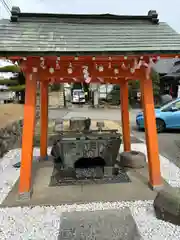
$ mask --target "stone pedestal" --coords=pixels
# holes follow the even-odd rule
[[[146,157],[144,153],[136,151],[130,151],[128,152],[124,152],[120,153],[120,164],[118,164],[122,167],[132,168],[137,169],[142,168],[146,166]]]
[[[55,125],[54,130],[56,132],[62,132],[64,127],[63,126],[63,119],[59,119],[55,121]]]
[[[157,195],[154,201],[154,207],[156,215],[157,218],[180,226],[180,189],[176,188],[167,187],[167,188],[160,191]]]
[[[80,117],[82,118],[71,118],[69,124],[70,130],[75,131],[81,131],[86,130],[88,131],[90,129],[91,121],[90,119],[86,119],[85,117]]]

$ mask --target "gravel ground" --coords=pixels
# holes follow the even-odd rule
[[[111,202],[103,203],[93,203],[77,205],[68,205],[53,207],[40,207],[28,208],[26,207],[22,208],[18,207],[16,208],[12,208],[0,209],[0,239],[16,240],[23,239],[39,240],[44,239],[57,240],[59,233],[61,221],[61,216],[62,212],[81,211],[89,211],[111,209],[122,209],[126,207],[130,208],[132,215],[136,223],[142,239],[147,240],[174,240],[179,239],[180,233],[180,227],[175,225],[158,220],[155,218],[152,203],[151,201],[138,201],[134,202],[119,202],[109,203]]]
[[[7,240],[40,240],[44,239],[53,240],[57,240],[58,238],[60,228],[62,212],[83,211],[89,211],[109,209],[122,209],[126,207],[130,208],[133,217],[137,225],[139,231],[143,240],[173,240],[180,239],[180,227],[156,219],[153,208],[152,201],[137,201],[133,202],[115,202],[111,203],[109,202],[103,203],[101,202],[97,203],[65,205],[54,207],[27,207],[19,208],[21,207],[9,208],[0,208],[0,239]],[[19,169],[15,169],[12,165],[19,161],[20,157],[20,149],[9,151],[9,153],[0,161],[0,203],[5,198],[18,178],[19,176]],[[168,159],[161,157],[161,168],[163,177],[168,181],[171,186],[176,187],[180,187],[180,170],[172,163],[170,163]],[[142,152],[146,152],[145,144],[133,144],[133,150],[141,150]],[[34,156],[39,156],[39,149],[34,149]]]

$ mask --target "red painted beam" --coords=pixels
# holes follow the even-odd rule
[[[30,58],[21,63],[22,70],[28,73],[37,73],[40,80],[41,79],[46,79],[51,77],[56,78],[82,78],[86,79],[90,77],[95,78],[99,77],[102,78],[119,77],[133,79],[138,79],[142,77],[142,71],[141,67],[146,64],[146,67],[148,67],[148,62],[147,64],[145,60],[129,59],[122,61],[94,61],[92,60],[88,62],[77,61],[71,62],[67,62],[59,60],[45,59]]]
[[[45,81],[49,80],[50,83],[64,83],[81,82],[85,82],[84,78],[53,78],[49,79],[42,79],[39,81]],[[119,84],[125,79],[121,78],[92,78],[90,83],[98,83],[103,84],[107,83],[112,84]]]
[[[73,56],[63,56],[59,57],[55,56],[47,56],[43,57],[37,56],[30,56],[23,58],[19,56],[10,57],[10,59],[16,61],[21,59],[21,69],[26,73],[33,73],[37,75],[38,79],[51,79],[49,78],[59,79],[58,81],[62,81],[61,79],[68,79],[68,82],[73,79],[85,79],[92,82],[97,82],[97,77],[106,79],[115,78],[121,78],[129,80],[135,80],[144,78],[144,74],[145,70],[141,69],[142,66],[150,67],[149,63],[157,61],[160,57],[166,58],[171,57],[171,58],[180,57],[180,55],[174,55],[170,54],[168,55],[159,55],[161,56],[153,55],[136,55],[122,56],[124,55],[116,56],[81,56],[77,57]]]
[[[115,78],[115,77],[119,78],[132,79],[137,79],[135,80],[142,78],[142,76],[145,77],[142,74],[143,69],[138,69],[133,73],[130,72],[130,70],[124,70],[118,71],[120,72],[116,74],[113,70],[105,70],[102,72],[100,72],[94,69],[90,69],[88,72],[88,73],[87,77],[84,77],[84,72],[83,74],[82,69],[76,68],[72,73],[68,73],[67,71],[63,69],[58,71],[56,71],[49,73],[50,69],[48,69],[42,70],[37,73],[39,79],[56,78],[58,79],[63,78],[75,78],[80,79],[84,78],[84,80],[89,78],[89,77],[93,79],[100,78]],[[33,72],[29,70],[29,71],[27,70],[27,72]]]
[[[116,61],[129,59],[140,58],[144,58],[144,59],[152,57],[153,58],[180,58],[180,54],[142,54],[138,54],[136,55],[121,55],[103,56],[77,56],[79,57],[73,56],[46,56],[42,57],[38,56],[23,56],[25,57],[19,56],[12,56],[8,57],[8,59],[16,60],[25,59],[25,58],[28,59],[39,59],[41,58],[55,60],[58,58],[62,61],[89,61],[93,60],[100,61],[110,61],[108,60]],[[7,58],[7,57],[6,56],[2,56],[2,58]]]
[[[46,61],[51,61],[70,62],[90,62],[94,61],[99,62],[100,61],[106,62],[113,61],[115,62],[127,60],[131,60],[135,59],[135,58],[144,60],[144,61],[148,62],[150,58],[156,61],[161,58],[180,58],[180,54],[159,54],[161,55],[153,54],[139,54],[135,55],[125,55],[99,56],[101,55],[95,56],[77,56],[79,57],[73,56],[60,56],[62,57],[56,56],[46,56],[42,57],[38,56],[23,56],[25,57],[19,56],[12,56],[8,57],[8,60],[9,59],[13,61],[23,60],[30,61],[34,61],[34,63],[37,61],[42,61],[43,59]],[[2,56],[2,58],[7,59],[7,58],[6,56]]]

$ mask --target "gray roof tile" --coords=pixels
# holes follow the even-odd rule
[[[175,52],[180,53],[180,35],[175,32],[171,27],[164,23],[155,24],[146,16],[134,16],[136,17],[128,16],[124,17],[109,15],[109,17],[104,17],[105,15],[86,16],[78,15],[63,15],[33,14],[19,13],[18,16],[17,22],[13,22],[4,19],[0,21],[0,52],[8,53],[9,52],[17,52],[21,55],[21,52],[37,52],[41,53],[46,52],[53,53],[57,53],[88,52],[94,53],[99,52],[114,52],[118,53],[137,52]]]
[[[166,74],[170,72],[172,72],[172,68],[174,70],[178,67],[179,70],[180,68],[180,60],[179,58],[175,59],[177,58],[172,58],[167,59],[160,59],[157,63],[153,65],[154,70],[160,74]]]

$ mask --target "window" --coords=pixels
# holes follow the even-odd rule
[[[179,101],[175,103],[173,107],[178,108],[176,109],[180,110],[180,101]]]
[[[170,110],[171,109],[173,105],[172,101],[170,102],[166,104],[165,104],[160,108],[162,112],[166,112]]]
[[[113,90],[118,91],[120,90],[120,86],[119,85],[115,85],[113,88]]]
[[[172,108],[176,108],[179,112],[180,110],[180,101],[176,101],[178,102],[172,102],[174,103],[171,102],[167,104],[165,104],[162,108],[161,106],[161,111],[164,112],[172,111]]]

